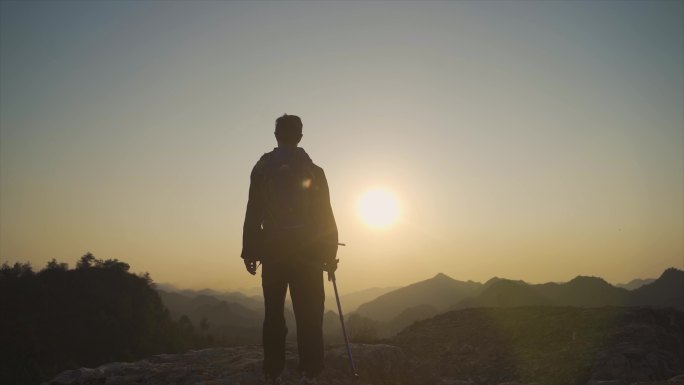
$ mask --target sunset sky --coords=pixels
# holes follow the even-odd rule
[[[678,1],[294,2],[166,1],[0,2],[0,262],[30,261],[37,269],[53,258],[73,264],[85,252],[129,262],[133,272],[149,272],[155,281],[191,288],[237,289],[259,286],[261,280],[246,273],[239,257],[250,170],[260,156],[274,147],[274,120],[284,113],[300,115],[305,126],[302,146],[326,172],[341,240],[339,280],[343,292],[378,286],[404,285],[442,272],[456,279],[484,281],[496,276],[535,282],[566,281],[577,275],[598,275],[613,283],[658,276],[666,267],[684,268],[684,2]],[[366,224],[357,209],[362,195],[378,187],[395,197],[399,210],[396,222],[380,229]]]

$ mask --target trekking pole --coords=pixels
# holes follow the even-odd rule
[[[341,325],[348,357],[351,370],[354,378],[357,379],[359,378],[353,359],[351,350],[345,326],[341,304],[336,283],[336,278],[334,272],[329,273],[329,277],[333,284]],[[337,244],[341,246],[347,246],[342,243]]]

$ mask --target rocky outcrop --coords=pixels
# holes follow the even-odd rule
[[[470,309],[443,314],[409,327],[391,339],[391,343],[404,349],[417,370],[427,369],[444,382],[478,385],[495,385],[503,383],[558,385],[628,385],[640,382],[662,382],[684,373],[684,314],[674,309],[626,308],[520,307],[508,308]],[[426,384],[435,383],[431,379],[420,383]]]
[[[157,355],[141,361],[124,363],[120,362],[110,363],[93,369],[85,368],[65,371],[52,380],[40,385],[263,385],[261,348],[257,346],[243,346],[228,348],[216,348],[192,351],[181,354],[169,354]],[[379,344],[375,345],[353,344],[352,347],[360,377],[360,381],[355,381],[351,375],[345,348],[340,346],[329,349],[326,355],[326,370],[319,380],[319,385],[337,385],[352,384],[357,385],[422,384],[445,385],[477,385],[483,383],[477,379],[438,376],[429,368],[420,368],[410,361],[401,349],[395,346]],[[627,382],[617,379],[593,379],[586,385],[684,385],[684,374],[661,381]],[[296,353],[291,348],[286,353],[286,368],[283,374],[284,384],[298,384]],[[500,382],[498,385],[541,385],[541,383],[513,382]]]
[[[263,383],[262,366],[262,351],[260,346],[244,346],[228,348],[216,348],[193,351],[181,354],[171,354],[157,355],[141,361],[126,363],[110,363],[93,369],[85,368],[65,371],[50,381],[41,385],[177,385],[255,385]],[[366,384],[399,384],[411,379],[407,358],[401,349],[388,345],[375,345],[353,344],[352,349],[360,376]],[[326,353],[326,370],[319,379],[319,384],[339,385],[353,383],[347,356],[344,346],[338,346],[329,349]],[[285,383],[297,384],[298,380],[296,351],[288,349],[286,353],[286,368],[282,377]]]

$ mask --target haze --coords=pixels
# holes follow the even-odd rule
[[[29,261],[38,268],[53,258],[72,264],[88,250],[100,258],[116,258],[130,263],[133,271],[150,273],[154,280],[191,288],[235,289],[260,285],[260,279],[246,274],[239,257],[250,170],[260,155],[274,147],[274,120],[283,113],[298,114],[304,121],[303,148],[326,170],[341,239],[339,279],[342,291],[407,284],[442,272],[458,279],[483,281],[494,276],[537,282],[568,280],[579,274],[600,276],[612,282],[658,276],[666,267],[684,267],[684,7],[681,1],[579,2],[77,2],[2,2],[0,9],[0,262]],[[398,222],[381,230],[367,226],[356,213],[359,196],[378,186],[394,193],[402,209]]]

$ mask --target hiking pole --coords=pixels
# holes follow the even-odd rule
[[[354,378],[357,379],[359,378],[353,359],[351,350],[345,326],[341,304],[336,283],[336,278],[334,272],[328,273],[329,279],[332,281],[336,299],[340,320],[345,343],[347,353],[351,370]],[[338,243],[339,246],[347,246],[342,243]]]

